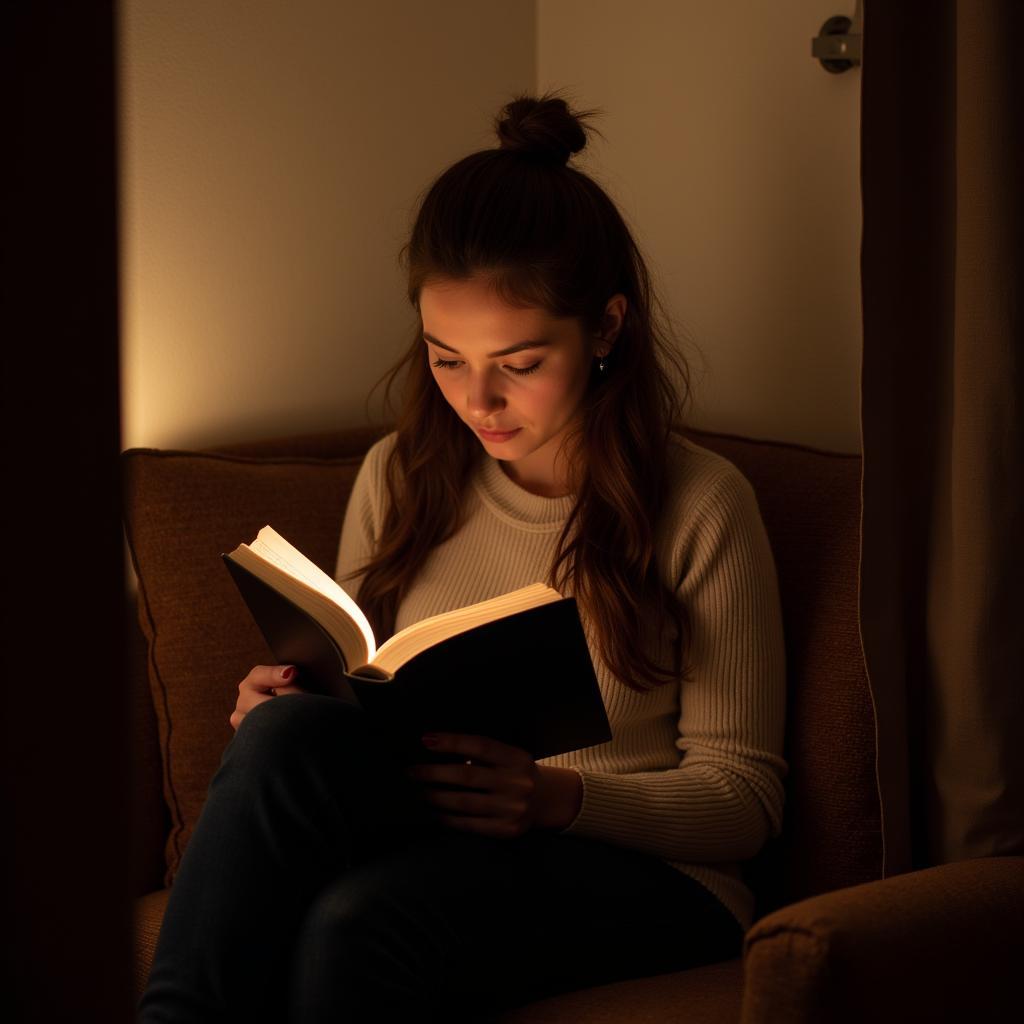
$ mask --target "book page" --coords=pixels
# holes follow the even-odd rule
[[[358,631],[360,646],[366,649],[366,661],[372,661],[376,652],[376,642],[370,625],[365,615],[349,594],[331,577],[271,527],[267,525],[260,530],[255,540],[249,545],[240,546],[309,588],[343,611]],[[351,642],[346,646],[351,650]]]
[[[382,644],[371,661],[373,665],[392,674],[402,665],[413,657],[440,641],[483,624],[518,612],[562,599],[564,595],[543,583],[536,583],[492,599],[424,619],[407,627]]]

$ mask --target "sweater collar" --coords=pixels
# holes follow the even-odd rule
[[[498,460],[485,453],[475,482],[477,490],[486,504],[499,515],[520,524],[545,529],[562,528],[575,503],[575,496],[549,497],[534,494],[526,490],[510,479],[502,469]]]

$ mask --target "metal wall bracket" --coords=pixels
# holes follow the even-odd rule
[[[818,36],[812,39],[812,57],[817,58],[825,70],[831,73],[841,73],[861,64],[862,52],[862,17],[861,0],[857,0],[856,8],[853,18],[842,16],[831,17],[823,25]]]

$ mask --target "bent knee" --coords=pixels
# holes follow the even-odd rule
[[[257,755],[262,763],[280,757],[290,757],[296,748],[306,750],[321,740],[336,744],[340,732],[359,728],[363,714],[361,710],[335,698],[317,694],[300,693],[283,695],[262,702],[246,714],[238,728],[231,746],[236,755]]]
[[[364,870],[323,889],[309,907],[301,930],[303,941],[313,948],[337,947],[350,942],[358,945],[375,937],[397,934],[402,923],[415,918],[413,911],[419,894],[409,892],[401,883],[401,879],[367,878]]]

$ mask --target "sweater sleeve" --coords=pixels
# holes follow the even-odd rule
[[[730,462],[711,482],[675,531],[671,561],[677,592],[689,611],[691,624],[690,672],[679,684],[678,767],[635,773],[612,773],[573,766],[583,780],[583,801],[576,819],[563,831],[605,840],[679,862],[736,862],[753,857],[769,836],[780,833],[787,765],[782,757],[785,708],[785,649],[775,564],[752,486]]]

